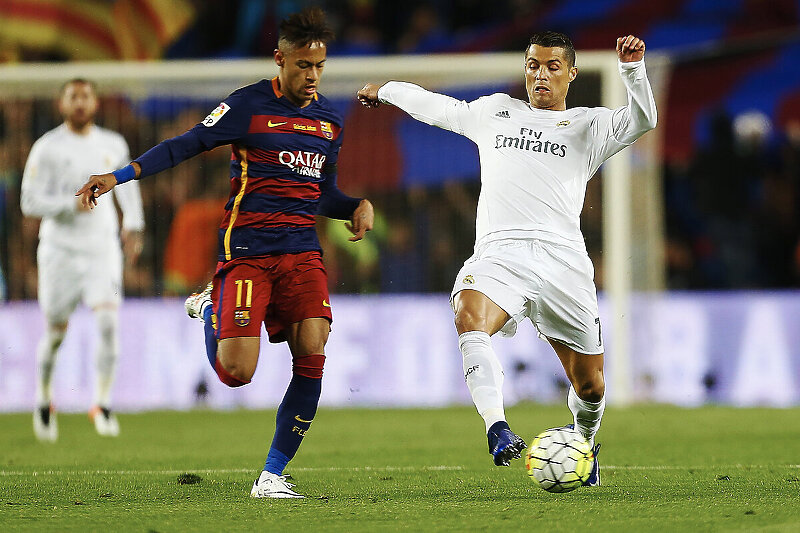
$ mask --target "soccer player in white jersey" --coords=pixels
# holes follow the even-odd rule
[[[123,217],[122,230],[120,235],[117,211],[113,203],[106,203],[93,210],[84,207],[73,192],[83,184],[86,175],[108,172],[129,163],[128,145],[121,135],[95,125],[94,119],[99,107],[94,84],[86,79],[73,79],[63,85],[57,104],[65,122],[38,139],[32,147],[24,170],[21,192],[21,209],[26,216],[41,218],[37,255],[38,269],[38,300],[45,318],[45,330],[37,349],[36,407],[33,414],[34,433],[39,440],[55,441],[59,433],[52,405],[51,384],[57,352],[66,333],[69,317],[81,300],[92,309],[99,334],[95,357],[96,376],[93,405],[89,413],[97,432],[105,437],[119,434],[119,422],[110,410],[111,392],[119,351],[118,326],[118,307],[121,301],[123,257],[120,238],[128,261],[135,262],[142,248],[142,232],[144,225],[141,196],[136,181],[114,190]]]
[[[513,335],[519,322],[527,316],[556,351],[571,384],[567,401],[577,428],[598,452],[594,440],[604,409],[603,349],[593,268],[585,247],[579,220],[587,183],[602,163],[656,125],[656,107],[644,66],[645,43],[633,35],[617,38],[618,69],[628,92],[628,105],[617,109],[595,108],[566,108],[567,89],[578,73],[573,45],[567,36],[552,31],[534,34],[525,52],[523,70],[529,101],[525,102],[498,93],[465,103],[409,83],[391,81],[382,86],[368,84],[358,92],[358,99],[369,108],[384,103],[395,105],[418,120],[464,135],[477,144],[481,166],[481,192],[478,200],[475,250],[457,276],[451,298],[462,356],[465,379],[477,409],[485,422],[490,451],[497,465],[507,466],[511,458],[519,458],[526,443],[510,430],[505,418],[502,393],[503,371],[489,339],[497,331],[507,336]],[[599,467],[596,460],[587,485],[599,485]]]

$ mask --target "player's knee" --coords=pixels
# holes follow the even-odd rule
[[[595,403],[601,401],[605,392],[605,384],[602,375],[601,375],[593,379],[587,379],[579,381],[576,386],[574,385],[577,396],[583,400],[586,401]]]
[[[237,357],[230,354],[226,354],[220,353],[214,366],[220,381],[230,387],[239,387],[249,384],[256,370],[255,365],[255,360],[247,357]]]
[[[323,354],[327,338],[313,338],[315,339],[306,338],[301,340],[292,346],[291,352],[293,355],[293,361],[299,357],[303,357],[303,355],[294,355],[297,354]]]
[[[459,334],[470,331],[486,331],[487,323],[486,316],[471,309],[463,307],[458,309],[454,321],[457,330]]]
[[[116,308],[108,307],[101,307],[94,310],[95,319],[99,329],[103,332],[112,332],[116,330],[118,326],[118,313]]]
[[[297,356],[293,358],[293,364],[292,368],[293,374],[315,379],[319,379],[323,376],[323,371],[325,356],[321,354],[312,354],[308,355]]]
[[[237,387],[250,383],[258,362],[260,341],[258,337],[236,337],[220,340],[214,367],[219,378],[222,382],[231,387]]]
[[[115,349],[117,342],[118,320],[119,322],[118,314],[116,309],[103,308],[95,311],[96,320],[100,334],[101,343],[109,349]]]
[[[235,361],[227,361],[224,363],[218,358],[215,365],[215,370],[221,382],[231,387],[239,387],[250,383],[255,369],[248,366],[239,364]]]
[[[57,322],[59,323],[48,323],[45,333],[46,342],[50,344],[51,349],[57,349],[61,344],[66,334],[67,327],[67,323]]]

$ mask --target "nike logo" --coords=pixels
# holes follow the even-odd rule
[[[323,300],[322,305],[329,308],[331,307],[331,304],[329,303],[325,300]]]
[[[299,417],[301,416],[297,415],[295,416],[295,420],[296,420],[303,423],[311,423],[313,419],[311,420],[305,420]]]
[[[270,127],[270,128],[279,126],[287,124],[287,122],[282,122],[274,123],[270,120],[269,122],[268,120],[268,127]]]

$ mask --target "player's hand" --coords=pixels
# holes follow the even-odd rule
[[[621,62],[633,62],[642,60],[645,52],[645,45],[644,41],[632,35],[627,35],[627,36],[617,38],[616,51]]]
[[[380,102],[378,98],[378,93],[379,85],[371,83],[367,83],[362,89],[357,92],[357,98],[366,108],[375,108],[379,106]]]
[[[85,205],[82,198],[76,198],[76,209],[78,213],[86,212],[90,211],[91,207],[87,205]]]
[[[345,223],[346,228],[354,235],[348,240],[354,242],[362,239],[367,231],[373,229],[374,217],[374,210],[372,204],[366,199],[362,199],[352,216],[351,223]]]
[[[87,209],[93,208],[97,203],[97,198],[111,190],[117,183],[116,178],[112,173],[98,175],[92,175],[89,179],[77,192],[75,196],[80,198],[81,204]]]
[[[124,255],[129,265],[135,264],[142,252],[144,241],[143,232],[132,230],[122,230],[120,238],[122,242]]]

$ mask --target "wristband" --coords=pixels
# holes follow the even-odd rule
[[[120,169],[114,171],[110,174],[114,175],[117,181],[117,184],[121,184],[130,181],[136,177],[136,173],[134,168],[132,164],[128,164],[128,165]]]

